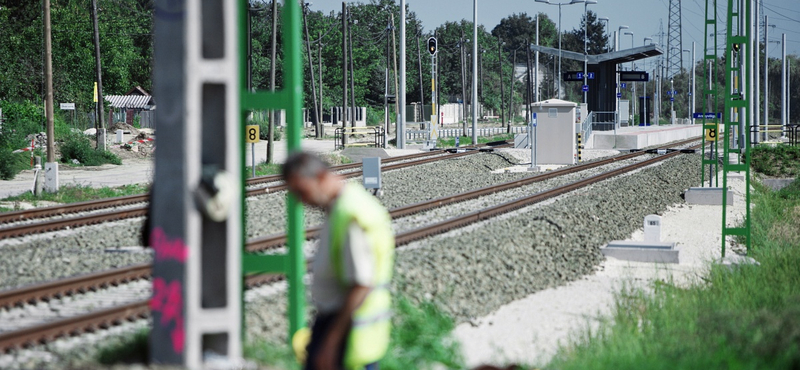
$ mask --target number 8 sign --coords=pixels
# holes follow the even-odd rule
[[[246,143],[256,143],[260,142],[260,127],[257,125],[247,125],[246,128],[246,136],[245,134]]]

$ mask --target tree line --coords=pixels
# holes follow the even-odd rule
[[[558,48],[558,32],[555,22],[543,13],[532,15],[524,13],[509,14],[490,30],[481,25],[478,29],[479,102],[495,115],[517,109],[532,92],[526,88],[525,73],[514,72],[513,63],[523,68],[528,64],[527,44],[536,42],[536,23],[539,22],[539,45]],[[354,91],[349,92],[356,105],[370,107],[368,119],[381,121],[386,84],[390,95],[396,95],[397,86],[395,69],[399,48],[399,5],[394,0],[370,0],[348,4],[348,44],[351,38],[352,75]],[[470,104],[473,44],[472,23],[467,20],[425,26],[413,11],[407,10],[406,52],[407,102],[430,104],[431,59],[424,42],[430,37],[438,38],[439,104],[464,101]],[[154,0],[98,0],[101,56],[105,94],[122,94],[138,85],[151,92]],[[43,98],[43,68],[42,11],[40,3],[21,0],[6,0],[0,10],[0,54],[4,59],[0,66],[0,100],[34,102],[39,105]],[[91,0],[51,0],[55,102],[74,102],[83,110],[91,110],[94,78],[94,60],[92,40]],[[314,107],[312,94],[316,93],[325,110],[342,104],[343,86],[342,11],[325,14],[311,6],[305,13],[308,30],[308,47],[303,46],[305,78],[304,88],[307,107]],[[258,89],[269,89],[272,83],[269,72],[272,62],[276,67],[276,89],[282,86],[281,70],[283,58],[279,23],[277,38],[277,56],[271,61],[272,6],[270,1],[251,0],[249,13],[252,23],[252,87]],[[561,31],[564,50],[584,52],[584,28],[588,27],[588,50],[591,55],[606,52],[611,48],[605,26],[590,10],[577,27]],[[542,54],[539,63],[540,69],[546,71],[537,92],[540,99],[555,97],[557,58]],[[561,83],[567,100],[582,101],[581,83]],[[779,97],[779,73],[771,73],[771,97]],[[563,59],[563,71],[583,69],[582,62]],[[676,89],[687,84],[689,70],[674,77]],[[668,82],[663,84],[664,112],[669,111]],[[792,72],[793,90],[800,91],[800,74]],[[310,64],[315,68],[316,91],[312,91]],[[684,117],[687,107],[676,98],[676,108]],[[701,77],[698,68],[698,96]],[[800,117],[799,108],[791,116]],[[792,70],[797,71],[797,63],[793,63]]]

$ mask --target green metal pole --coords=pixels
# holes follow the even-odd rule
[[[301,9],[298,1],[284,1],[283,21],[284,71],[284,88],[288,96],[286,100],[287,122],[287,143],[289,154],[300,150],[300,141],[302,129],[303,80],[302,76],[301,31]],[[305,240],[303,216],[303,208],[295,196],[289,195],[287,203],[288,231],[288,259],[287,278],[289,286],[289,342],[294,333],[306,325],[305,308],[305,291],[303,283],[303,278],[305,274],[305,259],[303,253],[303,245]]]
[[[254,92],[240,88],[241,116],[241,129],[244,130],[248,112],[254,110],[285,110],[287,115],[287,144],[289,153],[299,151],[302,131],[303,83],[302,73],[301,34],[301,8],[297,1],[284,1],[282,15],[283,19],[282,27],[284,59],[283,68],[284,85],[282,91],[260,91]],[[293,196],[289,194],[287,204],[288,230],[288,250],[287,254],[257,255],[243,252],[243,274],[282,273],[286,275],[288,286],[289,343],[295,332],[306,326],[305,307],[305,289],[303,283],[305,272],[305,260],[302,247],[305,240],[303,208],[299,201]],[[241,86],[246,86],[247,59],[245,53],[248,35],[245,22],[248,9],[248,0],[239,0],[240,23],[239,38]],[[244,162],[244,142],[242,142],[241,156]]]

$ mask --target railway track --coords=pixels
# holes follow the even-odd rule
[[[658,162],[678,155],[683,151],[676,151],[612,170],[561,186],[429,225],[397,234],[395,243],[399,246],[436,235],[525,207]],[[66,335],[72,335],[140,317],[147,308],[147,300],[140,302],[56,321],[20,330],[0,334],[0,352],[47,342]],[[64,280],[0,292],[0,307],[11,307],[63,295],[121,283],[126,281],[149,277],[150,265],[144,264]],[[392,210],[392,217],[396,218],[453,203],[559,176],[580,171],[639,156],[645,152],[637,152],[570,167],[528,178],[429,201]],[[248,241],[247,246],[248,251],[258,251],[283,245],[286,239],[282,234]],[[245,280],[246,288],[282,280],[281,274],[250,276]],[[308,238],[318,234],[318,227],[306,230]],[[697,141],[692,139],[676,145]]]
[[[148,206],[143,204],[125,209],[98,213],[82,216],[71,217],[11,226],[0,229],[0,240],[28,235],[61,230],[145,216],[147,212]],[[134,205],[148,202],[149,194],[142,194],[102,200],[83,202],[66,205],[47,207],[32,210],[11,212],[0,214],[0,224],[45,218],[76,213],[94,211],[109,208]],[[395,157],[387,159],[382,163],[393,163],[381,167],[384,172],[437,161],[462,157],[483,151],[482,149],[447,154],[447,150],[414,154],[406,156]],[[286,190],[286,185],[280,181],[280,175],[271,175],[248,180],[247,186],[268,183],[277,183],[275,186],[256,188],[246,190],[246,196],[250,197],[278,192]],[[361,176],[360,163],[353,163],[332,167],[336,171],[354,169],[358,170],[340,174],[347,179]],[[511,144],[505,143],[495,147],[504,147]]]

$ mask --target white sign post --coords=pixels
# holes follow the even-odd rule
[[[60,103],[60,109],[63,110],[75,110],[75,103]]]

